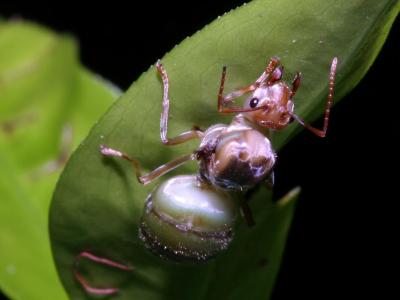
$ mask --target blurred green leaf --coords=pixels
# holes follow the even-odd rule
[[[2,22],[0,26],[0,254],[0,286],[12,299],[67,299],[65,293],[58,280],[51,254],[47,229],[48,223],[47,218],[51,195],[65,159],[87,133],[90,127],[112,102],[117,95],[109,89],[107,84],[80,66],[77,56],[76,42],[70,37],[57,35],[38,25],[22,22]],[[61,153],[64,157],[60,161]]]
[[[144,187],[136,183],[130,165],[120,160],[106,160],[98,153],[99,145],[104,144],[122,150],[139,159],[147,170],[153,169],[162,163],[196,148],[195,142],[173,147],[163,147],[159,139],[159,118],[161,110],[162,84],[153,67],[138,80],[97,124],[83,144],[72,157],[58,183],[51,207],[51,240],[58,270],[64,285],[72,299],[90,298],[74,279],[72,271],[75,255],[84,250],[119,261],[130,263],[136,268],[131,274],[86,262],[81,265],[82,274],[95,286],[117,286],[123,289],[114,299],[267,299],[271,293],[280,262],[294,205],[295,192],[280,204],[272,203],[270,194],[264,189],[258,190],[253,196],[251,203],[257,222],[255,229],[249,229],[239,221],[236,237],[231,248],[227,252],[208,264],[191,266],[174,264],[160,259],[148,253],[137,237],[138,225],[146,196],[156,184]],[[378,53],[399,10],[399,1],[356,0],[352,1],[284,0],[280,1],[258,0],[250,3],[220,18],[192,37],[188,38],[162,59],[169,75],[171,104],[170,137],[197,125],[205,128],[215,123],[228,122],[230,117],[222,117],[216,113],[216,98],[222,65],[228,65],[226,91],[248,84],[259,76],[271,56],[280,56],[289,81],[298,69],[305,77],[296,98],[296,112],[310,121],[322,114],[328,91],[328,72],[333,56],[339,57],[335,102],[352,89],[366,72]],[[276,149],[280,148],[300,126],[292,125],[287,130],[275,134],[273,140]],[[195,172],[198,167],[193,163],[184,166],[164,177]]]

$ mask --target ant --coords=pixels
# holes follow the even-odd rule
[[[102,145],[100,151],[102,155],[123,158],[131,163],[135,171],[138,182],[144,185],[148,184],[168,172],[189,161],[199,160],[199,171],[197,175],[189,176],[175,176],[158,186],[147,199],[138,235],[147,248],[162,257],[180,261],[207,261],[227,248],[233,236],[233,226],[236,216],[228,191],[241,192],[251,189],[262,182],[273,184],[273,168],[277,159],[268,136],[269,130],[281,130],[287,127],[292,121],[296,121],[319,137],[326,137],[330,112],[333,101],[334,84],[338,58],[333,58],[329,75],[329,91],[326,104],[322,129],[315,128],[294,113],[294,104],[293,99],[300,85],[302,75],[297,72],[290,86],[282,81],[283,71],[279,58],[272,57],[261,76],[252,84],[223,95],[227,67],[223,67],[218,95],[218,112],[223,114],[236,113],[229,125],[221,124],[213,125],[204,131],[196,126],[172,138],[168,138],[169,94],[169,81],[167,73],[160,61],[155,65],[163,81],[163,92],[162,111],[160,121],[160,134],[162,143],[168,146],[180,144],[193,139],[200,139],[200,145],[194,152],[162,165],[147,174],[143,174],[139,161],[118,150]],[[103,258],[95,256],[87,252],[81,252],[77,257],[77,262],[83,257],[99,263],[126,270],[131,268]],[[92,288],[76,270],[75,277],[88,293],[111,294],[117,292],[116,288],[106,289]],[[172,234],[178,235],[181,239],[177,245],[159,234],[160,226],[169,226]],[[241,211],[249,225],[255,224],[245,201],[240,202]],[[189,194],[190,212],[179,204],[174,197]],[[197,201],[211,207],[215,206],[224,213],[223,217],[212,215],[215,210],[203,211]],[[251,93],[242,107],[234,105],[234,100],[247,93]],[[212,220],[213,224],[204,224],[204,214],[207,220]],[[184,217],[176,218],[178,210]],[[175,212],[164,211],[167,207]]]

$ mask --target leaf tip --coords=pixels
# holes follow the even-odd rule
[[[280,199],[277,202],[277,206],[280,207],[284,207],[291,203],[291,202],[295,201],[300,193],[301,189],[299,186],[297,186],[291,190],[285,195]]]

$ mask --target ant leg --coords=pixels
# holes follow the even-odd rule
[[[295,95],[301,82],[301,73],[297,72],[292,82],[292,89],[291,89],[289,98],[292,99]]]
[[[85,291],[91,294],[102,295],[108,295],[117,293],[120,290],[117,288],[97,288],[90,286],[88,282],[84,278],[77,269],[79,262],[83,257],[97,263],[120,269],[126,271],[132,271],[133,269],[132,267],[115,262],[106,258],[99,257],[85,251],[83,251],[77,255],[75,262],[74,274],[75,278],[81,285]]]
[[[240,202],[240,212],[242,216],[245,220],[248,226],[248,227],[252,227],[256,224],[250,207],[248,203],[248,199],[241,199]]]
[[[108,156],[119,157],[131,162],[132,165],[135,171],[138,182],[144,185],[149,183],[168,172],[176,168],[186,162],[192,160],[196,160],[196,155],[192,154],[186,155],[167,163],[163,164],[147,174],[142,175],[142,168],[138,160],[130,157],[126,154],[120,151],[101,145],[100,147],[100,151],[103,155]]]
[[[173,145],[180,144],[195,138],[202,138],[204,135],[202,131],[198,127],[194,126],[192,130],[182,133],[175,137],[171,138],[167,137],[168,126],[169,104],[169,98],[168,94],[169,88],[169,82],[168,78],[167,73],[160,61],[157,61],[156,67],[158,71],[161,76],[163,83],[163,100],[162,105],[163,109],[161,114],[160,123],[160,136],[163,144],[168,145]]]
[[[272,190],[273,187],[275,182],[275,176],[274,171],[271,171],[268,175],[265,182],[267,188],[271,190]]]
[[[276,57],[272,57],[268,65],[265,70],[261,75],[254,83],[240,89],[234,91],[230,93],[225,96],[223,96],[224,85],[226,76],[226,66],[223,67],[221,78],[220,86],[218,96],[218,112],[223,113],[230,113],[245,112],[252,111],[260,109],[264,109],[264,107],[256,108],[254,109],[250,108],[248,109],[240,107],[223,107],[228,103],[233,101],[234,99],[239,97],[246,93],[253,91],[263,84],[266,80],[270,78],[279,64],[279,59]]]
[[[332,61],[330,73],[329,78],[329,92],[325,109],[324,116],[324,120],[323,129],[321,130],[314,127],[307,123],[301,118],[295,114],[294,113],[290,113],[291,116],[299,123],[307,129],[314,133],[315,134],[320,137],[325,137],[326,135],[327,130],[329,122],[329,117],[331,108],[333,101],[334,86],[337,63],[337,59],[335,56]]]

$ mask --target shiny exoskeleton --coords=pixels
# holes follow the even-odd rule
[[[333,98],[334,82],[337,63],[337,57],[332,60],[329,78],[329,89],[324,116],[324,122],[322,130],[317,129],[306,123],[294,113],[293,99],[300,84],[301,76],[298,72],[290,85],[282,81],[283,69],[278,58],[273,56],[260,77],[253,83],[223,96],[227,67],[223,67],[218,97],[218,112],[236,114],[229,125],[221,124],[213,125],[204,131],[196,127],[173,138],[167,138],[169,106],[169,81],[166,71],[159,61],[156,66],[163,82],[163,98],[160,125],[161,141],[166,145],[176,145],[196,138],[200,140],[199,147],[189,154],[162,165],[149,173],[143,175],[139,161],[118,150],[100,145],[102,155],[122,158],[129,161],[133,165],[138,181],[143,184],[147,184],[188,161],[199,160],[199,171],[197,175],[176,176],[169,179],[160,185],[148,196],[139,228],[139,237],[150,250],[161,257],[181,261],[206,261],[228,248],[233,236],[233,227],[237,214],[237,209],[239,205],[249,224],[251,217],[245,201],[238,204],[230,196],[229,191],[245,191],[264,181],[273,182],[273,169],[276,159],[276,155],[268,138],[268,130],[281,130],[294,120],[322,138],[326,135]],[[114,293],[116,290],[99,289],[95,293],[77,272],[75,276],[88,292],[100,294]],[[80,254],[79,258],[84,257],[105,264],[123,269],[120,264],[91,255]],[[237,98],[247,93],[251,94],[245,101],[243,106],[235,106],[233,102]]]
[[[270,140],[261,133],[253,128],[246,121],[243,116],[237,116],[230,126],[222,125],[215,125],[208,129],[205,133],[199,148],[196,152],[197,156],[200,161],[200,167],[199,174],[201,179],[221,188],[229,190],[245,191],[266,178],[270,173],[275,163],[275,154],[271,146]]]

